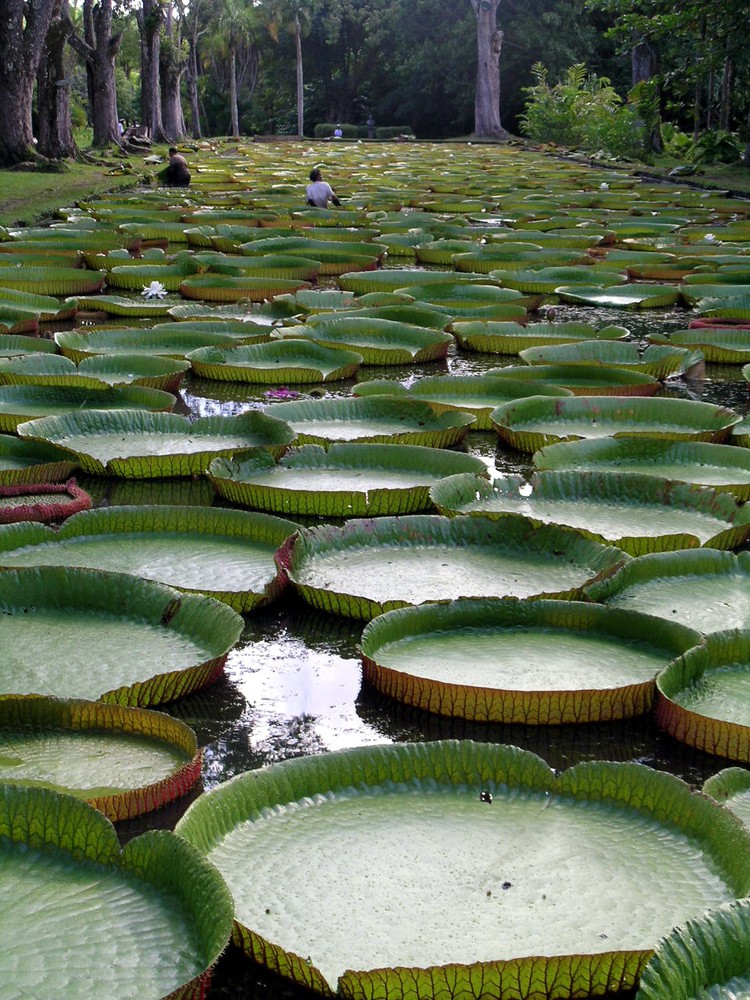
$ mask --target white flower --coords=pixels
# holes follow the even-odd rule
[[[148,299],[157,298],[163,298],[167,295],[167,291],[162,283],[154,279],[149,285],[144,285],[141,293],[143,297]]]
[[[605,191],[609,189],[609,184],[606,182],[602,182],[599,187],[600,191]]]
[[[711,233],[706,233],[705,236],[705,240],[708,242],[713,242],[717,241],[717,238],[715,234]]]

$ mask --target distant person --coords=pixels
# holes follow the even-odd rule
[[[119,121],[118,119],[118,133],[121,138],[124,134],[125,130],[124,122],[121,118]]]
[[[165,184],[172,186],[189,186],[191,179],[191,175],[185,157],[179,153],[175,147],[169,148],[169,164],[166,170],[165,177]]]
[[[331,186],[326,182],[322,180],[322,174],[320,168],[314,168],[310,173],[309,177],[311,183],[307,185],[306,192],[306,198],[307,204],[314,207],[327,208],[329,201],[336,206],[340,206],[341,203]]]
[[[341,138],[343,137],[343,133],[342,129],[340,125],[337,125],[333,132],[334,138]]]

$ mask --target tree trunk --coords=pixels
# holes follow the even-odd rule
[[[239,126],[238,107],[237,86],[236,63],[236,49],[233,44],[230,48],[230,103],[231,125],[231,135],[235,138],[239,138]]]
[[[298,13],[295,13],[295,32],[296,54],[296,86],[297,108],[297,121],[298,137],[302,138],[304,134],[304,102],[302,48],[301,43],[301,27]]]
[[[141,106],[142,122],[147,128],[151,139],[155,141],[167,141],[162,122],[160,79],[160,31],[164,16],[164,11],[160,0],[142,0],[142,7],[135,12],[141,37]]]
[[[38,151],[50,159],[60,159],[74,155],[76,151],[70,116],[70,79],[66,76],[64,55],[66,43],[70,33],[70,23],[67,16],[67,0],[55,0],[54,10],[43,48],[37,76],[38,138]]]
[[[120,143],[115,82],[115,60],[122,41],[122,32],[112,35],[112,0],[98,0],[94,7],[94,0],[84,0],[83,9],[84,36],[83,40],[72,31],[69,36],[69,44],[86,62],[89,87],[90,114],[93,130],[93,146],[101,146]]]
[[[192,136],[197,139],[201,137],[200,112],[199,108],[197,80],[198,76],[197,41],[195,33],[191,32],[189,40],[189,52],[186,73],[186,83],[188,100],[190,105],[190,123]]]
[[[500,114],[500,84],[499,63],[504,33],[497,28],[497,11],[501,0],[470,0],[477,19],[477,47],[478,59],[475,104],[475,133],[476,137],[507,138],[507,134],[501,125]]]
[[[165,21],[165,38],[161,48],[160,69],[161,102],[163,127],[169,142],[173,142],[186,133],[185,124],[182,108],[180,90],[180,81],[186,65],[186,59],[183,52],[179,26],[175,27],[173,16],[172,7],[167,6]]]
[[[647,40],[640,40],[633,47],[631,51],[632,85],[634,88],[640,81],[649,81],[656,75],[657,67],[657,62],[655,50]]]
[[[713,129],[714,95],[715,75],[713,69],[709,73],[708,77],[707,88],[706,130]]]
[[[9,166],[33,156],[33,137],[31,115],[34,82],[53,7],[54,0],[0,0],[0,98],[0,166]]]
[[[721,90],[721,102],[719,127],[724,130],[728,131],[731,118],[731,108],[732,88],[734,72],[734,66],[732,58],[727,56],[724,61]]]

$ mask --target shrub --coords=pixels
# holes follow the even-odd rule
[[[661,134],[664,152],[673,158],[683,160],[688,159],[693,147],[693,142],[692,138],[683,132],[673,123],[663,122],[661,125]]]
[[[349,124],[341,124],[319,123],[314,128],[314,134],[315,138],[333,138],[335,129],[340,128],[342,133],[342,137],[348,139],[356,139],[360,137],[360,126]]]
[[[415,138],[411,127],[406,124],[401,126],[387,126],[375,128],[375,137],[378,139],[393,139],[400,136],[404,136],[411,139]]]
[[[693,145],[688,158],[694,163],[709,164],[718,162],[725,163],[734,163],[740,160],[743,150],[742,145],[738,137],[732,133],[721,130],[711,130],[703,133]]]
[[[533,140],[599,151],[612,156],[637,156],[644,151],[644,127],[632,109],[623,103],[607,78],[588,74],[585,65],[577,64],[569,68],[564,79],[553,86],[548,81],[546,67],[537,63],[532,70],[537,83],[523,90],[529,96],[521,121],[522,132]]]

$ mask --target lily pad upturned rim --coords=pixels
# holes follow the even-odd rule
[[[599,689],[593,688],[507,690],[500,687],[477,686],[412,675],[406,663],[402,666],[386,666],[378,662],[378,648],[409,636],[467,628],[550,628],[568,632],[605,633],[610,637],[640,638],[654,646],[660,643],[672,657],[701,642],[701,634],[687,627],[643,614],[580,601],[552,600],[478,599],[464,598],[444,604],[409,607],[390,611],[371,620],[364,628],[358,650],[363,663],[363,679],[382,693],[408,705],[453,718],[459,717],[477,722],[534,725],[555,725],[613,721],[639,715],[652,709],[655,691],[655,676],[644,682]]]
[[[112,823],[98,810],[76,798],[46,789],[2,784],[0,788],[0,835],[18,843],[42,850],[50,848],[70,855],[73,859],[100,865],[109,870],[114,866],[135,877],[178,897],[190,914],[204,951],[205,970],[187,984],[179,985],[162,1000],[190,1000],[207,988],[212,969],[226,946],[230,934],[233,915],[233,901],[222,878],[212,865],[207,864],[199,851],[167,830],[154,830],[141,835],[122,848]]]
[[[688,476],[692,464],[701,468],[714,467],[729,470],[734,468],[746,474],[730,484],[702,480],[698,485],[705,485],[717,491],[731,493],[740,501],[750,500],[750,451],[733,445],[698,441],[663,441],[654,438],[613,437],[591,440],[580,440],[548,445],[535,452],[533,456],[534,466],[539,469],[559,469],[574,468],[580,470],[608,469],[630,475],[629,465],[639,463],[638,474],[662,475],[664,463],[684,462],[686,473],[684,477],[672,474],[668,477],[677,482],[696,482]]]
[[[664,535],[630,534],[608,537],[590,526],[575,526],[535,516],[527,511],[522,513],[534,524],[559,524],[603,544],[618,547],[634,557],[657,551],[669,551],[700,547],[716,549],[735,549],[750,537],[750,510],[738,506],[733,497],[708,488],[652,476],[606,470],[552,469],[535,471],[528,479],[518,474],[491,481],[469,474],[448,476],[430,488],[430,497],[441,513],[450,516],[484,516],[496,520],[514,516],[513,511],[498,511],[484,505],[497,491],[510,500],[529,501],[522,491],[525,485],[531,486],[531,503],[536,496],[547,503],[580,499],[606,508],[609,503],[630,503],[642,509],[644,522],[648,519],[649,509],[673,509],[675,517],[675,530]],[[703,542],[695,532],[679,530],[679,513],[681,509],[715,521],[717,532]]]
[[[204,378],[265,384],[296,382],[313,383],[343,380],[354,377],[363,362],[363,356],[355,351],[321,344],[308,340],[290,338],[256,345],[240,345],[232,347],[204,347],[190,352],[187,356],[196,375]],[[299,354],[308,355],[308,361],[303,364]],[[268,362],[277,362],[276,367],[270,367]]]
[[[110,611],[114,606],[121,615],[126,607],[142,621],[152,621],[175,631],[179,629],[201,640],[211,654],[205,661],[106,691],[96,700],[105,703],[148,707],[182,697],[211,683],[221,675],[227,655],[238,640],[245,623],[240,615],[224,603],[207,597],[181,593],[161,583],[121,573],[53,566],[7,569],[0,574],[0,607],[16,606],[24,601],[37,608],[43,603],[54,608]],[[0,694],[0,699],[24,695],[24,692]]]
[[[45,482],[60,482],[68,479],[79,466],[77,456],[65,449],[43,442],[37,442],[14,435],[0,434],[0,481],[3,485],[26,484]],[[17,468],[2,468],[5,463],[13,464],[14,460],[19,464]]]
[[[16,430],[22,424],[32,420],[46,418],[45,407],[64,407],[63,413],[94,411],[125,412],[170,413],[176,402],[176,397],[172,394],[159,389],[137,386],[119,386],[96,390],[83,387],[28,385],[7,385],[0,385],[0,431]],[[32,408],[38,409],[37,415],[27,412]]]
[[[676,658],[657,675],[656,723],[675,739],[692,747],[714,755],[750,764],[750,726],[741,723],[704,714],[699,709],[686,707],[675,699],[679,693],[695,686],[711,671],[721,671],[721,667],[750,663],[750,630],[732,629],[710,633],[702,644]]]
[[[349,444],[333,443],[327,450],[319,445],[309,444],[289,452],[276,465],[271,458],[258,455],[239,460],[217,459],[210,464],[207,474],[220,496],[233,502],[258,509],[295,516],[367,517],[420,512],[430,506],[429,486],[425,484],[364,489],[344,480],[340,489],[303,488],[305,470],[320,468],[346,471],[357,469],[400,471],[412,469],[424,472],[431,467],[436,480],[461,468],[479,473],[486,468],[481,459],[461,453],[415,445],[369,443]],[[300,472],[300,489],[294,489],[287,485],[261,484],[253,483],[253,478],[259,474],[263,476],[279,467]]]
[[[186,534],[209,538],[223,537],[240,539],[247,543],[263,542],[277,550],[300,526],[294,522],[271,514],[224,508],[192,505],[176,506],[150,504],[145,506],[131,505],[99,507],[71,517],[57,530],[33,523],[0,532],[0,573],[23,565],[23,561],[10,563],[4,559],[4,553],[21,549],[30,554],[34,548],[100,535],[107,537],[123,535],[123,545],[143,534],[173,535]],[[272,602],[282,593],[289,581],[270,558],[268,578],[261,591],[248,586],[231,589],[216,588],[207,563],[205,585],[198,587],[181,586],[173,581],[158,580],[158,570],[153,564],[148,574],[133,574],[140,578],[153,580],[183,593],[209,597],[221,602],[240,613],[245,613]]]
[[[673,776],[634,763],[586,762],[569,769],[558,776],[534,753],[511,746],[461,741],[365,747],[290,760],[235,777],[195,801],[177,826],[176,832],[208,855],[238,823],[251,821],[276,805],[302,799],[312,802],[348,788],[424,781],[439,787],[459,783],[481,791],[516,788],[583,801],[598,800],[613,808],[633,809],[661,823],[674,824],[709,851],[733,889],[742,895],[750,889],[749,836],[739,820]],[[431,966],[427,969],[394,967],[343,973],[336,988],[308,961],[236,921],[233,938],[250,957],[283,976],[325,995],[430,999],[438,995],[475,994],[478,976],[483,996],[516,1000],[536,995],[567,997],[633,988],[651,952],[613,952],[592,956],[538,956],[470,965]]]
[[[262,447],[267,449],[275,457],[280,457],[295,437],[291,428],[282,421],[258,410],[252,410],[236,417],[210,416],[191,422],[175,413],[146,413],[142,411],[97,411],[93,410],[29,421],[19,426],[19,437],[63,447],[57,443],[69,434],[92,434],[116,431],[136,436],[144,431],[171,432],[184,434],[243,433],[249,437],[247,441],[218,450],[213,448],[206,452],[172,453],[160,456],[132,454],[110,457],[105,463],[80,449],[68,448],[83,469],[91,474],[127,478],[154,478],[203,474],[213,458],[223,454],[234,454]]]
[[[76,485],[75,480],[70,480],[65,483],[28,483],[9,485],[0,485],[0,499],[28,496],[28,502],[20,503],[16,506],[0,506],[0,524],[7,524],[24,521],[40,522],[58,520],[91,508],[91,497]],[[60,496],[58,501],[43,500],[39,503],[34,497],[47,494]]]
[[[302,529],[277,551],[276,558],[301,597],[313,607],[339,615],[367,620],[385,612],[410,605],[401,599],[378,601],[365,595],[342,593],[330,587],[322,588],[300,582],[294,577],[307,558],[314,558],[316,551],[356,549],[381,544],[413,545],[426,540],[443,541],[461,547],[474,543],[484,544],[488,542],[528,549],[530,541],[544,553],[552,551],[559,558],[567,546],[570,562],[577,551],[591,560],[592,577],[578,585],[560,592],[540,591],[534,598],[578,599],[594,579],[606,578],[630,558],[624,551],[585,538],[575,531],[554,525],[537,526],[521,515],[510,516],[501,522],[483,518],[449,518],[438,515],[418,514],[347,521],[340,527],[329,525]],[[449,599],[429,598],[425,603],[447,604]]]
[[[201,776],[202,750],[198,748],[195,732],[182,721],[164,713],[141,708],[75,699],[41,697],[0,699],[0,729],[22,730],[27,733],[35,730],[50,731],[99,731],[141,735],[159,740],[179,749],[185,755],[186,763],[174,770],[165,778],[140,786],[90,797],[82,790],[76,794],[105,815],[112,822],[130,819],[158,809],[191,791]],[[37,787],[50,787],[45,783],[14,780],[7,776],[2,779],[3,784],[32,784]],[[72,794],[70,788],[56,788],[66,794]]]

